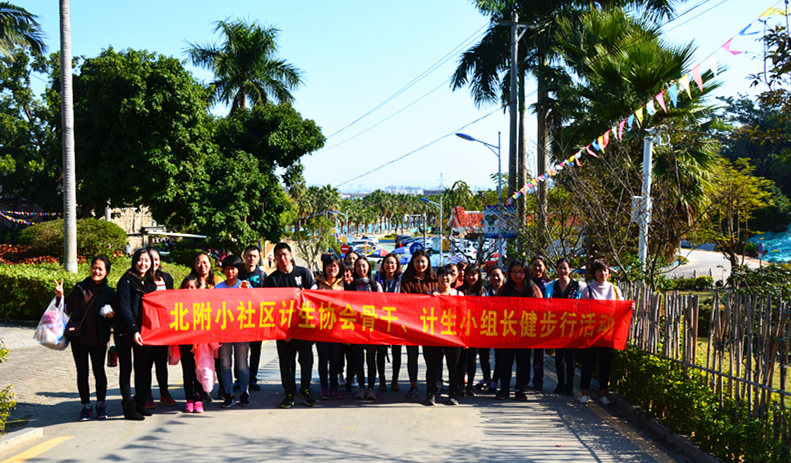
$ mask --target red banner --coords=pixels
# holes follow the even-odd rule
[[[165,345],[263,340],[297,339],[358,344],[452,346],[504,348],[582,348],[593,346],[625,348],[632,316],[631,301],[610,301],[490,297],[462,297],[360,292],[321,291],[284,288],[276,289],[174,290],[153,292],[143,297],[144,317],[142,335],[146,344]]]

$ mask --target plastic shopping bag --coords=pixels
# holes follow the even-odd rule
[[[206,392],[212,391],[217,378],[214,361],[219,344],[198,344],[193,346],[193,352],[195,357],[196,373],[196,378]]]
[[[64,298],[60,298],[60,302],[56,304],[56,298],[53,298],[40,320],[33,338],[38,342],[44,346],[56,350],[64,350],[68,345],[68,340],[64,335],[65,327],[69,319],[68,315],[64,312],[63,301]]]

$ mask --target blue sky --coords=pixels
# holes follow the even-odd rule
[[[372,188],[399,185],[437,186],[441,175],[446,187],[461,179],[473,186],[492,187],[489,175],[497,171],[497,158],[485,147],[448,135],[495,110],[494,114],[461,130],[493,144],[502,131],[504,167],[507,171],[508,117],[494,107],[476,108],[466,88],[452,93],[447,82],[462,52],[478,41],[488,22],[468,0],[442,0],[387,2],[353,1],[315,1],[299,2],[239,0],[210,1],[204,0],[134,1],[80,0],[71,2],[72,54],[93,57],[107,47],[144,49],[182,58],[188,41],[203,44],[217,40],[213,23],[221,19],[243,17],[280,28],[280,55],[303,71],[305,85],[295,92],[296,106],[304,117],[315,120],[329,138],[325,149],[305,158],[305,176],[309,184]],[[692,10],[665,26],[669,40],[675,43],[695,41],[701,61],[770,7],[779,3],[775,0],[689,0],[678,6],[678,13]],[[719,77],[725,84],[719,94],[730,95],[750,90],[745,76],[760,69],[760,62],[750,54],[731,56],[719,51],[718,59],[730,69]],[[14,3],[40,16],[51,51],[59,47],[58,2],[54,0],[19,0]],[[339,133],[334,134],[379,105],[432,68],[434,70],[385,105]],[[751,37],[734,40],[732,49],[760,52],[761,47]],[[353,178],[433,142],[427,147],[370,175],[345,183]],[[187,65],[201,81],[210,81],[210,72]],[[530,117],[527,132],[534,138],[535,126]],[[227,112],[226,108],[214,108],[219,115]]]

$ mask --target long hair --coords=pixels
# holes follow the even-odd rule
[[[135,251],[132,257],[130,269],[126,272],[132,274],[138,277],[138,272],[136,266],[143,254],[148,255],[150,261],[153,263],[153,261],[150,254],[146,248],[142,248]],[[153,264],[146,272],[141,279],[142,281],[149,280],[153,281],[153,274],[152,272]]]
[[[430,261],[430,256],[426,251],[421,249],[416,251],[413,255],[406,269],[403,274],[402,281],[410,281],[416,277],[417,273],[414,267],[414,261],[419,257],[424,257],[428,260],[429,264],[425,272],[426,279],[435,280],[436,276],[431,266]]]
[[[209,261],[210,265],[209,270],[206,281],[207,285],[212,286],[216,285],[216,278],[213,269],[214,265],[213,265],[211,256],[204,252],[198,252],[195,256],[193,260],[193,266],[191,270],[190,275],[195,276],[200,282],[200,278],[195,269],[199,258],[202,256],[206,256]]]
[[[385,276],[383,268],[384,267],[384,263],[387,259],[391,259],[395,261],[396,267],[393,277],[398,279],[398,276],[402,275],[402,271],[399,259],[397,256],[391,253],[385,256],[382,260],[380,264],[380,270],[378,274],[379,279],[384,280]]]
[[[367,258],[360,256],[355,262],[353,276],[354,274],[355,280],[359,277],[360,278],[368,278],[368,284],[372,292],[377,292],[377,283],[372,276],[372,269],[370,263]],[[363,262],[367,263],[368,269],[367,273],[364,277],[360,277],[357,271],[358,266]]]
[[[465,272],[465,280],[462,286],[457,289],[467,295],[481,296],[485,293],[481,271],[477,264],[471,264],[466,267]],[[471,288],[469,284],[466,279],[468,274],[476,274],[478,277],[476,282]]]
[[[152,260],[152,270],[153,268],[153,254],[155,251],[160,259],[160,266],[154,271],[152,271],[152,275],[155,280],[164,280],[163,273],[161,269],[161,254],[157,248],[150,246],[145,248],[151,256]]]
[[[530,274],[531,270],[529,263],[521,258],[515,258],[508,267],[506,275],[506,281],[500,289],[499,294],[505,295],[509,295],[515,292],[515,285],[511,276],[512,272],[515,268],[520,268],[525,272],[525,276],[523,285],[523,297],[533,297],[534,290],[537,286],[533,281]]]

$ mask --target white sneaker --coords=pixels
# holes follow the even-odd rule
[[[355,400],[364,400],[365,398],[365,389],[362,388],[361,387],[355,397]]]
[[[579,400],[581,404],[588,404],[589,400],[589,397],[586,395],[582,395]]]
[[[368,400],[376,400],[376,396],[375,391],[373,388],[368,388],[365,397]]]
[[[609,405],[612,403],[610,399],[606,396],[602,396],[601,399],[601,403],[604,405]]]

